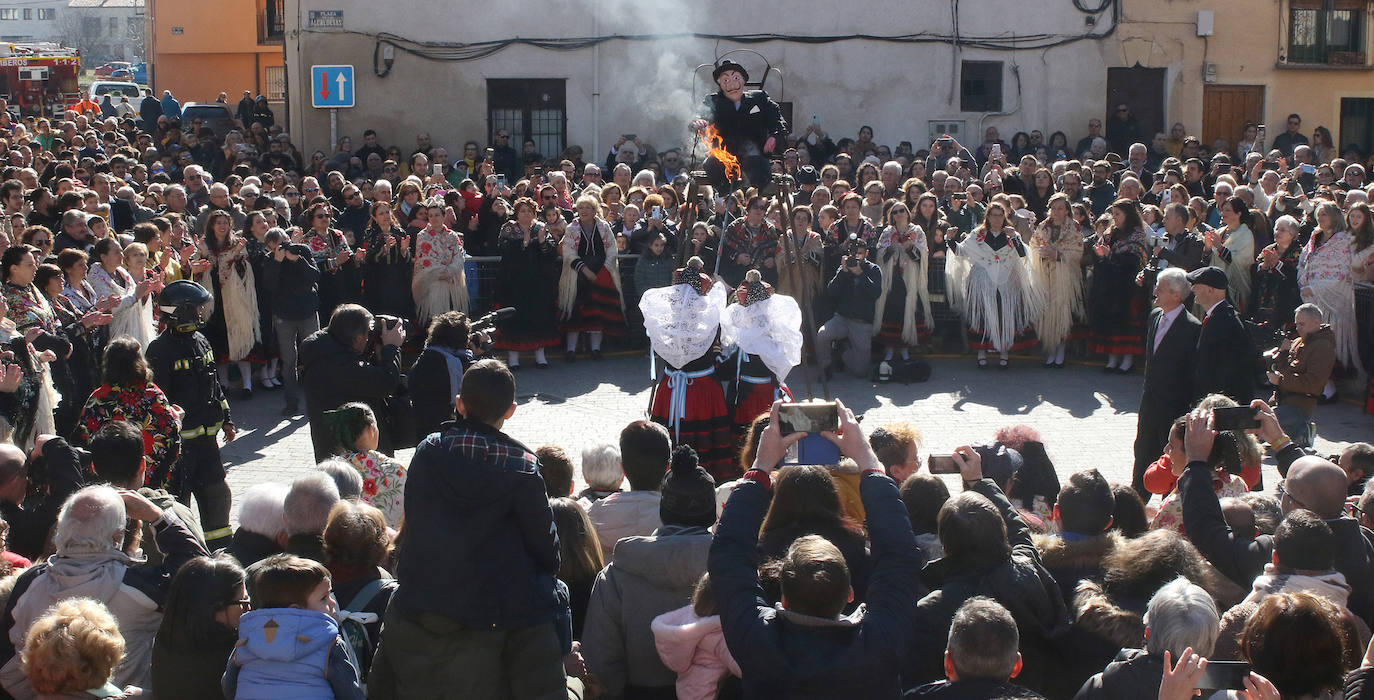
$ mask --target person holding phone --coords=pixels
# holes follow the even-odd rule
[[[788,448],[805,434],[782,435],[779,417],[780,402],[774,402],[753,465],[731,494],[711,546],[708,567],[726,641],[731,648],[751,650],[739,656],[745,696],[769,697],[793,694],[803,689],[818,696],[851,697],[896,697],[900,692],[904,654],[921,625],[917,606],[917,582],[923,561],[895,483],[884,471],[851,411],[838,402],[839,431],[823,433],[855,466],[848,469],[861,473],[860,492],[864,503],[871,546],[871,576],[863,613],[841,618],[841,613],[851,598],[850,573],[840,550],[823,538],[809,535],[792,544],[781,564],[783,611],[761,604],[757,560],[758,535],[772,496],[773,476]]]
[[[625,328],[625,312],[616,241],[609,223],[602,218],[600,201],[596,197],[583,194],[575,203],[576,216],[566,227],[560,246],[563,264],[559,282],[558,304],[563,329],[566,334],[566,362],[575,362],[580,333],[587,332],[592,360],[601,360],[601,343],[606,332],[621,334]]]
[[[362,274],[365,304],[371,311],[403,318],[411,318],[415,310],[410,284],[413,250],[410,236],[396,220],[396,215],[388,203],[379,201],[371,205],[368,225],[361,238],[361,245],[365,252]]]
[[[516,315],[498,324],[494,348],[507,351],[507,364],[513,371],[520,366],[519,357],[521,352],[533,351],[537,368],[548,369],[545,348],[557,346],[555,306],[558,257],[558,243],[545,223],[537,220],[537,205],[533,199],[523,196],[514,202],[515,217],[503,225],[497,242],[501,258],[495,301],[499,307],[513,307]]]

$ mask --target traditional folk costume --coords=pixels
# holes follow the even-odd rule
[[[108,327],[108,338],[127,336],[137,341],[141,349],[145,349],[156,334],[153,317],[153,305],[151,297],[139,300],[137,289],[137,283],[125,268],[119,267],[112,273],[106,270],[103,265],[97,263],[89,267],[88,279],[97,296],[101,298],[113,295],[119,298],[119,304],[111,311],[112,319]]]
[[[653,351],[668,364],[664,376],[655,387],[650,415],[651,419],[666,426],[674,435],[674,444],[690,444],[697,452],[701,464],[719,482],[738,477],[740,470],[733,463],[734,444],[723,391],[715,376],[716,345],[726,293],[724,285],[713,284],[711,278],[704,274],[702,261],[694,256],[685,267],[675,272],[673,286],[646,290],[639,303]]]
[[[533,221],[527,238],[517,221],[511,220],[503,225],[498,242],[501,258],[500,271],[495,298],[499,306],[516,308],[512,317],[498,324],[494,348],[509,352],[510,366],[517,366],[520,351],[536,351],[536,363],[545,364],[544,348],[557,345],[556,318],[556,280],[558,261],[558,244],[543,222]]]
[[[8,350],[14,354],[12,362],[22,369],[23,377],[17,390],[8,394],[0,393],[0,440],[6,440],[26,451],[31,449],[35,438],[41,434],[57,434],[54,412],[62,398],[55,387],[48,363],[40,360],[37,354],[44,350],[51,350],[60,357],[70,351],[71,346],[57,334],[56,317],[50,305],[37,287],[31,284],[24,288],[7,283],[3,285],[8,314],[0,320],[0,350]],[[44,332],[31,343],[25,340],[25,332],[36,325]]]
[[[890,360],[894,349],[900,347],[904,360],[909,356],[907,348],[925,341],[931,336],[932,319],[927,281],[928,277],[929,254],[926,235],[919,226],[908,224],[906,231],[898,233],[893,226],[888,226],[881,234],[878,245],[878,262],[882,269],[882,290],[875,305],[874,333],[887,348],[884,360]]]
[[[796,260],[778,260],[779,271],[778,276],[777,293],[793,298],[801,309],[814,309],[815,300],[823,294],[825,282],[821,276],[824,251],[823,238],[818,232],[807,230],[802,241],[798,241],[794,233],[792,239],[793,247],[796,253]],[[780,245],[779,254],[786,250]],[[792,279],[795,271],[796,279]]]
[[[1043,301],[1032,283],[1029,269],[1023,261],[1026,250],[1019,237],[1011,237],[1004,232],[988,233],[985,228],[973,236],[966,236],[960,241],[949,241],[948,246],[955,255],[947,259],[946,274],[951,306],[964,316],[968,341],[971,348],[979,351],[980,367],[985,365],[984,356],[988,350],[998,351],[1005,367],[1008,353],[1031,348],[1037,339],[1032,324],[1039,315]]]
[[[1244,314],[1248,309],[1248,302],[1251,291],[1251,269],[1255,262],[1255,236],[1247,225],[1242,224],[1236,230],[1228,232],[1221,228],[1218,233],[1226,234],[1221,246],[1204,254],[1203,266],[1215,266],[1223,268],[1228,278],[1228,296],[1239,313]],[[1214,251],[1218,260],[1211,259]]]
[[[562,267],[559,284],[558,304],[567,338],[569,359],[573,357],[580,332],[588,331],[593,357],[599,356],[602,333],[621,334],[625,327],[624,303],[615,238],[608,223],[598,217],[589,229],[582,227],[580,217],[568,224],[561,243]],[[594,273],[594,279],[589,281],[581,273],[585,269]]]
[[[1047,353],[1047,364],[1063,367],[1066,343],[1074,325],[1085,321],[1081,259],[1083,252],[1083,240],[1078,224],[1069,217],[1063,226],[1055,226],[1049,218],[1038,226],[1030,242],[1033,253],[1030,258],[1033,281],[1043,297],[1042,310],[1035,324],[1038,337]]]
[[[779,395],[791,396],[785,382],[786,375],[800,362],[803,338],[800,330],[803,316],[797,301],[786,295],[776,294],[757,271],[751,271],[735,293],[735,302],[726,308],[721,317],[722,345],[735,347],[736,371],[727,393],[737,431],[745,429],[760,415],[769,411],[772,403]]]
[[[1317,245],[1318,232],[1314,232],[1306,245],[1302,247],[1298,265],[1298,285],[1301,290],[1310,290],[1310,295],[1303,298],[1319,307],[1335,335],[1335,356],[1342,366],[1359,370],[1361,365],[1358,349],[1358,338],[1355,308],[1353,279],[1351,274],[1353,241],[1349,231],[1342,231],[1329,236],[1323,244]]]
[[[231,235],[225,246],[216,252],[203,243],[199,253],[213,264],[197,281],[200,285],[211,292],[214,298],[214,309],[205,327],[205,334],[214,347],[217,363],[246,361],[254,349],[262,340],[254,275],[246,250],[246,242],[239,236]],[[244,389],[252,388],[249,376],[244,376]]]
[[[445,225],[438,229],[429,226],[417,233],[412,291],[416,306],[418,319],[422,327],[426,327],[433,318],[446,312],[456,310],[464,313],[468,311],[469,302],[465,272],[465,252],[461,237]],[[450,277],[447,281],[440,278],[446,271]]]
[[[1131,365],[1130,356],[1144,354],[1145,321],[1147,310],[1142,288],[1134,283],[1147,257],[1145,236],[1142,229],[1135,229],[1123,237],[1112,233],[1103,242],[1110,247],[1108,256],[1097,260],[1094,265],[1088,299],[1088,304],[1092,333],[1089,351],[1109,355],[1109,367],[1115,367],[1117,358],[1122,357],[1121,370],[1126,371]]]

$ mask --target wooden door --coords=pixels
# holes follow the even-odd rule
[[[1259,124],[1263,122],[1265,87],[1261,85],[1204,85],[1203,123],[1200,138],[1204,147],[1209,148],[1219,139],[1224,139],[1228,144],[1228,151],[1233,152],[1244,130],[1244,124],[1249,121]],[[1285,129],[1279,125],[1267,129],[1266,140],[1270,140]],[[1196,127],[1188,124],[1190,133]]]
[[[1156,131],[1168,131],[1164,126],[1164,89],[1165,69],[1136,66],[1128,68],[1108,68],[1105,116],[1111,119],[1117,106],[1124,103],[1128,105],[1139,127],[1141,141],[1148,144]],[[1128,154],[1120,153],[1123,158]]]

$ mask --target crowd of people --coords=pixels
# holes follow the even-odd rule
[[[260,99],[245,95],[229,134],[183,119],[170,92],[135,111],[91,104],[60,119],[12,118],[1,103],[0,418],[1,599],[0,686],[9,697],[731,698],[735,697],[1184,698],[1198,688],[1229,689],[1252,698],[1362,698],[1374,667],[1373,445],[1357,442],[1336,455],[1313,454],[1312,410],[1374,359],[1356,318],[1355,285],[1374,278],[1374,218],[1359,152],[1336,153],[1323,127],[1309,144],[1296,114],[1267,148],[1260,128],[1207,150],[1181,126],[1148,138],[1124,109],[1077,141],[1035,130],[1003,143],[994,127],[975,148],[944,135],[925,149],[878,145],[871,129],[835,140],[815,122],[797,135],[722,64],[716,119],[735,103],[761,105],[769,124],[745,159],[749,187],[693,174],[688,147],[657,149],[630,134],[589,160],[576,145],[550,159],[498,127],[488,148],[470,140],[458,158],[420,133],[413,147],[383,146],[374,130],[305,159]],[[879,381],[912,374],[922,352],[959,337],[982,368],[1008,369],[1012,353],[1038,348],[1053,369],[1071,353],[1144,378],[1132,484],[1110,484],[1096,469],[1059,477],[1046,446],[1031,426],[1010,426],[947,455],[964,488],[957,494],[923,462],[919,427],[899,422],[864,430],[840,401],[834,430],[785,433],[776,397],[803,356],[822,379],[840,370]],[[548,369],[547,349],[599,361],[606,337],[651,345],[664,371],[649,416],[572,459],[552,435],[507,436],[521,359]],[[281,388],[283,416],[308,418],[317,467],[288,484],[258,484],[241,494],[236,530],[219,446],[238,435],[230,405]],[[1258,475],[1267,451],[1283,479],[1268,491]],[[1245,662],[1230,681],[1206,672],[1209,661]]]

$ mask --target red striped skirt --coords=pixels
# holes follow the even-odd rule
[[[674,443],[691,445],[697,453],[700,463],[719,483],[736,478],[742,473],[734,459],[736,449],[731,430],[730,415],[720,383],[715,379],[713,368],[696,372],[677,373],[671,370],[656,386],[650,419],[666,426],[674,436]],[[680,382],[674,389],[674,381]]]
[[[620,304],[620,297],[608,268],[603,267],[598,273],[594,281],[587,281],[578,273],[579,283],[573,311],[569,319],[563,323],[563,330],[567,332],[580,331],[599,331],[615,335],[623,334],[625,330],[625,317]]]

